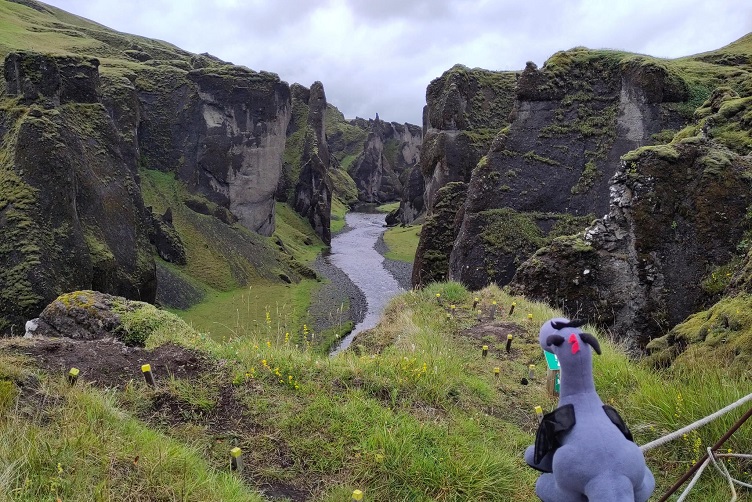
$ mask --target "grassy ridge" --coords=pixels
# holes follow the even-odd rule
[[[394,298],[379,326],[356,340],[354,351],[329,359],[311,348],[312,333],[301,333],[296,340],[287,339],[274,323],[220,343],[187,327],[158,329],[146,342],[152,348],[172,341],[201,352],[213,363],[198,379],[163,381],[157,392],[136,381],[120,391],[103,392],[88,385],[68,389],[59,373],[40,372],[6,350],[0,351],[3,406],[0,458],[4,459],[3,492],[13,494],[13,500],[37,500],[41,493],[67,500],[103,500],[129,495],[129,500],[153,500],[146,493],[168,500],[254,500],[254,490],[271,487],[323,501],[347,500],[353,489],[363,489],[368,500],[532,500],[537,473],[525,466],[520,454],[533,440],[535,404],[550,410],[556,403],[545,395],[542,353],[536,342],[539,323],[558,313],[544,305],[510,297],[495,287],[476,293],[485,317],[493,300],[498,302],[497,326],[514,332],[513,354],[506,355],[503,336],[477,321],[473,296],[456,283],[441,283]],[[604,355],[595,358],[595,383],[603,400],[619,409],[640,443],[645,443],[720,408],[751,391],[750,375],[730,375],[708,358],[688,369],[654,371],[628,360],[618,347],[604,340]],[[665,489],[738,417],[740,411],[679,440],[649,452],[647,458],[661,489]],[[17,383],[37,373],[45,409],[20,421],[18,414],[29,402]],[[708,471],[692,494],[697,500],[718,501],[729,499],[721,478]],[[214,428],[212,412],[228,400],[239,404],[232,414],[242,418],[242,428]],[[227,473],[228,450],[235,444],[243,448],[246,472],[238,477]],[[727,446],[734,451],[747,451],[752,438],[748,428],[740,430]],[[149,412],[165,401],[175,403],[169,414],[156,421]],[[735,462],[729,468],[741,478],[750,469],[749,463]],[[536,365],[535,378],[526,386],[519,383],[531,363]],[[103,445],[94,442],[88,431],[107,438]],[[490,345],[489,357],[481,358],[480,344]],[[514,316],[506,317],[511,300],[517,303]],[[500,378],[494,378],[492,368],[500,367]]]

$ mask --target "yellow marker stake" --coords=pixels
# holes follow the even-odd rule
[[[532,364],[530,365],[529,366],[529,379],[532,380],[534,376],[535,366],[536,365]]]
[[[488,345],[483,345],[482,348],[482,356],[485,357],[487,356],[488,352]]]
[[[354,490],[352,494],[352,500],[355,501],[362,501],[363,499],[363,492],[360,490]]]
[[[475,310],[479,302],[480,301],[478,297],[475,297],[474,300],[472,309]]]
[[[230,450],[231,460],[231,470],[240,472],[242,469],[242,451],[239,447],[235,447]]]
[[[80,371],[78,368],[73,367],[70,370],[67,378],[70,385],[75,385],[77,381]]]
[[[513,337],[512,333],[507,335],[506,351],[508,354],[511,350],[511,348]]]
[[[151,371],[151,367],[150,364],[145,364],[141,366],[141,368],[142,372],[147,383],[152,386],[155,386],[155,382],[154,377]]]
[[[492,320],[495,319],[495,314],[497,306],[497,302],[496,301],[492,301],[492,303],[490,313],[490,317]]]
[[[516,306],[516,302],[512,302],[509,312],[508,316],[511,316],[513,313]]]
[[[528,319],[531,320],[533,319],[533,317],[532,313],[529,313],[528,315]]]
[[[494,374],[496,378],[499,378],[500,376],[500,367],[494,367]]]
[[[537,406],[535,407],[535,411],[538,421],[540,422],[542,421],[543,415],[542,407],[541,406]]]

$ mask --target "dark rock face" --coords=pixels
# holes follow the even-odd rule
[[[6,57],[4,65],[4,75],[8,94],[22,96],[24,102],[28,103],[43,100],[54,106],[71,102],[84,103],[98,103],[99,75],[98,71],[99,61],[95,58],[58,56],[53,58],[49,57],[39,57],[35,53],[23,52],[11,53]]]
[[[285,146],[285,134],[290,116],[290,87],[275,74],[252,71],[242,67],[214,62],[208,66],[187,71],[172,66],[146,67],[135,81],[141,113],[134,117],[138,122],[130,127],[136,128],[141,163],[150,168],[175,173],[193,191],[230,210],[246,228],[266,236],[274,232],[274,195],[282,170],[282,156]]]
[[[150,221],[141,199],[135,174],[124,162],[119,134],[106,110],[95,98],[98,94],[95,63],[89,58],[56,57],[26,53],[7,58],[5,75],[10,78],[8,92],[22,92],[25,104],[0,117],[0,133],[7,153],[0,166],[0,221],[3,237],[0,247],[0,330],[4,331],[25,319],[33,317],[62,291],[89,288],[146,301],[155,300],[156,276],[149,243]],[[28,71],[34,67],[44,71],[38,74]]]
[[[424,111],[424,140],[422,150],[421,169],[425,182],[424,207],[430,212],[437,191],[446,183],[456,181],[469,182],[472,170],[487,150],[498,131],[508,124],[509,116],[514,104],[515,74],[511,72],[496,72],[479,69],[469,69],[461,65],[457,65],[429,84],[426,93],[426,107]]]
[[[329,245],[331,241],[330,221],[332,188],[328,173],[330,165],[330,156],[324,128],[324,123],[327,106],[325,91],[321,82],[314,82],[310,90],[295,84],[293,92],[296,106],[304,111],[295,114],[295,118],[288,129],[288,134],[292,135],[298,132],[298,148],[288,148],[293,153],[286,153],[287,158],[292,158],[292,162],[298,172],[297,179],[291,178],[295,183],[293,206],[296,212],[306,218],[324,243]]]
[[[651,143],[652,135],[666,129],[678,129],[685,120],[667,104],[688,99],[687,86],[684,81],[659,63],[644,58],[605,51],[595,54],[585,49],[575,49],[553,55],[541,71],[530,62],[517,81],[516,100],[509,128],[502,131],[494,141],[483,164],[478,166],[470,180],[464,218],[450,258],[450,277],[476,289],[493,282],[504,284],[511,278],[515,267],[524,257],[500,253],[479,238],[478,223],[483,212],[506,208],[521,212],[539,212],[572,215],[582,217],[604,214],[608,208],[608,181],[618,168],[620,156],[637,147]],[[498,258],[505,264],[490,270],[485,264]]]
[[[422,131],[420,127],[410,124],[388,123],[377,119],[366,122],[360,119],[369,132],[363,148],[363,152],[353,163],[350,171],[358,189],[358,197],[361,202],[378,203],[400,200],[403,194],[407,173],[419,164],[422,136]]]
[[[433,213],[427,217],[421,232],[421,237],[413,266],[411,282],[413,287],[421,287],[432,282],[447,280],[448,260],[458,223],[457,215],[464,202],[467,188],[466,183],[458,182],[451,182],[442,187],[437,195]],[[430,249],[425,248],[430,243]]]
[[[671,144],[644,148],[625,156],[621,169],[611,180],[609,213],[586,230],[584,237],[562,241],[538,252],[520,268],[511,286],[513,292],[548,300],[579,316],[610,327],[614,333],[638,346],[665,332],[691,314],[717,299],[718,292],[706,287],[718,268],[732,261],[736,253],[737,244],[748,229],[747,208],[752,197],[752,187],[746,174],[752,165],[751,161],[699,136]]]
[[[183,265],[187,264],[186,252],[181,239],[174,227],[172,223],[172,214],[169,208],[163,216],[151,215],[153,229],[151,241],[161,258],[168,262]]]
[[[494,72],[457,65],[432,82],[427,89],[427,104],[424,110],[424,136],[421,151],[420,166],[406,173],[405,180],[406,187],[400,207],[401,221],[409,223],[426,214],[430,218],[440,190],[449,183],[469,183],[473,169],[486,152],[498,131],[508,124],[507,120],[513,104],[515,75],[509,72]],[[446,277],[448,269],[440,271],[434,268],[440,264],[448,264],[452,246],[433,240],[430,233],[422,233],[416,256],[416,265],[413,276],[421,284],[425,284],[428,277]],[[442,218],[448,219],[439,225],[453,229],[452,234],[441,233],[443,238],[453,243],[460,228],[455,222],[460,206],[453,204],[455,214],[448,214],[446,207],[442,211]],[[423,262],[433,271],[427,274]],[[423,274],[421,279],[415,274]]]

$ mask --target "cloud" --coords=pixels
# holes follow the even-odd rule
[[[272,71],[291,83],[297,82],[307,86],[317,80],[323,81],[328,99],[348,117],[372,117],[377,113],[385,120],[420,124],[427,84],[456,63],[496,70],[519,70],[530,60],[540,66],[554,52],[580,46],[617,49],[671,58],[717,49],[752,31],[752,3],[735,0],[612,0],[528,1],[490,0],[169,0],[91,0],[47,0],[50,4],[118,30],[164,40],[192,52],[206,52],[253,69]]]

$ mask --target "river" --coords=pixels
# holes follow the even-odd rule
[[[381,213],[370,213],[348,212],[345,218],[348,230],[333,237],[330,252],[324,256],[325,260],[342,270],[365,295],[367,307],[365,316],[330,354],[334,355],[346,349],[358,333],[376,326],[388,301],[397,294],[404,291],[383,264],[384,258],[375,248],[376,242],[386,229],[384,225],[385,214]]]

